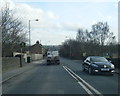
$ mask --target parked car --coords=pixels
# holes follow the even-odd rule
[[[87,57],[84,61],[82,65],[83,71],[87,70],[89,74],[98,73],[111,73],[109,74],[113,75],[115,68],[113,64],[112,65],[111,61],[109,61],[105,58],[100,56],[91,56]]]

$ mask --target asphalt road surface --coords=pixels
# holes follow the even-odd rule
[[[3,94],[91,94],[89,95],[93,94],[92,96],[95,94],[99,94],[100,96],[106,94],[118,94],[118,74],[114,74],[113,76],[105,75],[90,75],[86,72],[83,72],[81,67],[81,63],[78,61],[61,58],[61,64],[59,65],[47,65],[46,62],[41,63],[43,64],[38,63],[40,62],[33,64],[33,68],[29,70],[24,72],[24,73],[17,76],[3,83]]]

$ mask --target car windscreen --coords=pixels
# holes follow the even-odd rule
[[[108,60],[106,58],[102,57],[91,57],[91,61],[94,62],[108,62]]]

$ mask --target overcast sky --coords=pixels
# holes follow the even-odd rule
[[[10,3],[9,4],[10,8],[15,10],[15,16],[20,18],[23,22],[27,29],[28,27],[28,21],[31,20],[31,43],[34,44],[37,40],[41,41],[42,44],[53,45],[58,45],[65,41],[66,39],[71,38],[75,38],[77,33],[77,30],[80,28],[87,29],[90,31],[91,31],[91,27],[94,23],[95,24],[100,21],[104,22],[108,22],[109,27],[110,25],[110,29],[118,39],[118,1],[116,0],[92,0],[89,3],[90,0],[80,0],[69,0],[71,1],[66,0],[66,2],[62,2],[59,0],[59,2],[57,2],[54,0],[49,0],[53,2],[48,2],[48,0],[9,0],[5,0]],[[0,5],[3,6],[4,4],[3,0],[2,0]],[[39,19],[39,21],[34,21],[35,19]]]

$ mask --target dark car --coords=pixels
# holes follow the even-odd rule
[[[87,59],[83,61],[85,62],[82,64],[83,71],[87,70],[89,74],[98,73],[111,73],[109,74],[113,75],[114,71],[115,68],[113,64],[105,58],[100,56],[90,56],[86,58]]]

